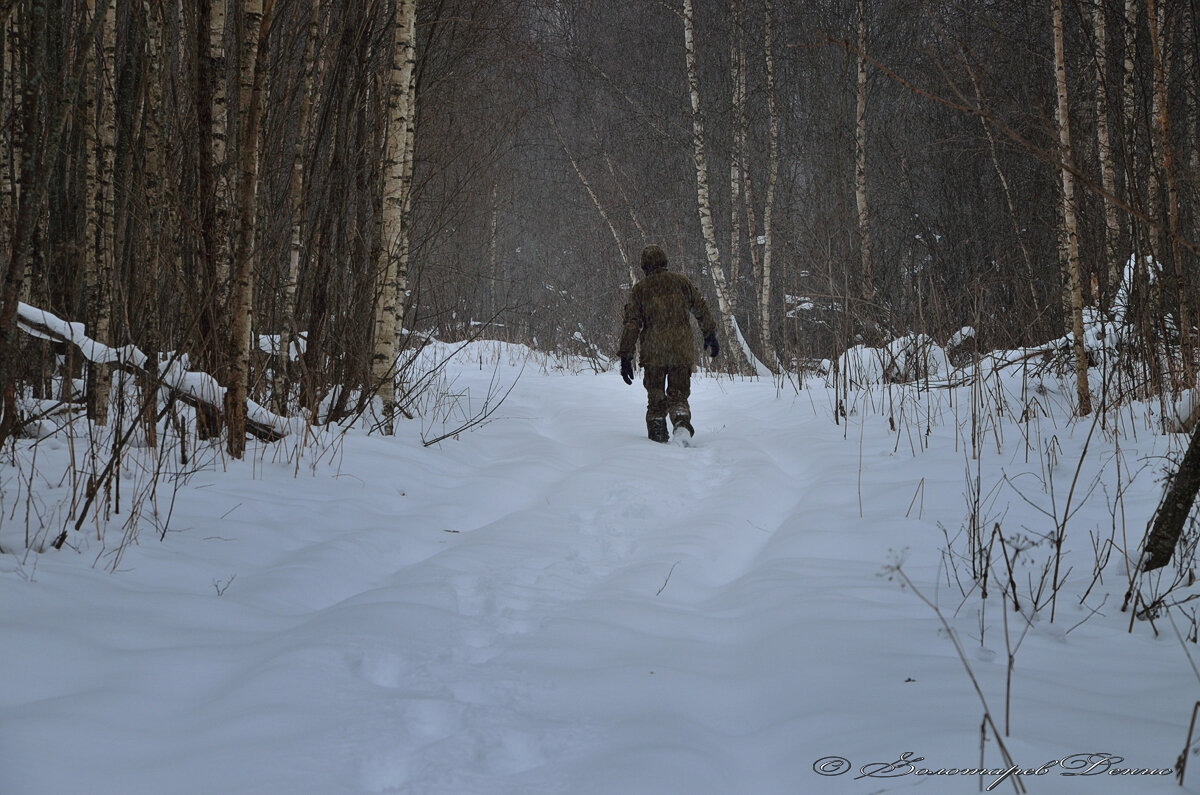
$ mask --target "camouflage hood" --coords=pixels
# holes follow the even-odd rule
[[[641,268],[646,275],[665,269],[667,265],[667,258],[665,253],[662,248],[656,245],[649,245],[644,248],[641,254]]]

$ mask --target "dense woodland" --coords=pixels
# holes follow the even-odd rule
[[[337,421],[382,398],[383,430],[406,411],[405,351],[428,334],[450,341],[480,335],[596,357],[613,353],[619,310],[643,243],[662,243],[675,268],[695,278],[722,319],[723,368],[751,373],[745,350],[770,370],[794,369],[852,346],[919,331],[941,341],[970,324],[981,348],[1018,347],[1078,331],[1085,307],[1109,311],[1131,257],[1130,312],[1145,346],[1167,364],[1146,369],[1147,389],[1194,382],[1200,131],[1200,4],[1194,0],[884,1],[676,0],[0,0],[0,391],[0,443],[19,433],[35,403],[84,400],[94,422],[107,422],[112,364],[89,364],[75,347],[27,333],[20,302],[85,325],[89,337],[114,348],[129,345],[213,376],[225,390],[196,412],[200,436],[226,435],[231,456],[244,449],[247,398],[280,415]],[[134,367],[148,429],[160,405],[158,370]]]

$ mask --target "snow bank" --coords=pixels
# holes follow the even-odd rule
[[[883,382],[898,383],[925,380],[942,381],[952,374],[952,368],[945,350],[925,334],[914,334],[895,339],[883,348],[875,348],[864,345],[858,345],[844,352],[839,358],[836,373],[831,372],[828,378],[831,386],[835,377],[846,377],[851,388],[856,389]]]
[[[932,381],[943,385],[963,382],[976,376],[974,361],[957,368],[951,362],[946,350],[960,347],[975,336],[975,330],[968,325],[951,335],[944,349],[925,334],[910,334],[898,337],[879,349],[860,344],[844,351],[838,360],[838,372],[845,375],[851,388],[861,388],[876,384]],[[1084,307],[1083,312],[1084,348],[1093,359],[1113,355],[1133,340],[1133,330],[1126,321],[1134,276],[1138,265],[1132,257],[1127,264],[1110,313],[1107,317],[1094,307]],[[980,356],[981,375],[987,376],[1008,366],[1038,358],[1068,357],[1073,349],[1074,335],[1068,334],[1038,345],[1018,349],[993,351]],[[1159,267],[1150,259],[1143,264],[1152,282]]]

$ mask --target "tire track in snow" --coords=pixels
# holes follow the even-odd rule
[[[353,670],[376,688],[394,693],[399,722],[368,742],[379,750],[365,754],[356,746],[361,783],[371,792],[407,787],[430,791],[520,791],[500,782],[515,776],[549,792],[565,780],[550,762],[559,755],[588,749],[595,732],[606,732],[611,718],[586,680],[589,667],[610,665],[623,658],[622,641],[651,633],[675,638],[683,649],[713,641],[725,648],[735,640],[703,615],[701,606],[746,575],[777,527],[797,506],[796,472],[785,472],[745,428],[726,427],[698,438],[699,446],[687,449],[654,445],[631,434],[581,432],[576,423],[580,409],[603,416],[607,408],[600,404],[555,412],[554,396],[541,391],[546,405],[531,407],[530,415],[547,417],[536,429],[541,461],[554,460],[555,468],[533,468],[515,448],[508,459],[490,449],[487,472],[505,472],[531,498],[522,506],[503,505],[468,532],[455,536],[452,547],[396,572],[393,584],[371,598],[433,601],[445,614],[440,628],[419,647],[358,650],[348,660]],[[582,713],[566,718],[554,714],[573,691],[582,702]],[[465,770],[489,771],[488,776],[472,778]],[[464,488],[472,482],[470,472],[462,474]]]

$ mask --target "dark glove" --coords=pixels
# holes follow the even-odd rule
[[[704,349],[713,358],[717,357],[720,349],[715,332],[707,335],[704,341]]]
[[[621,361],[621,365],[620,372],[623,379],[627,385],[632,384],[634,379],[633,365],[632,358],[624,357]]]

